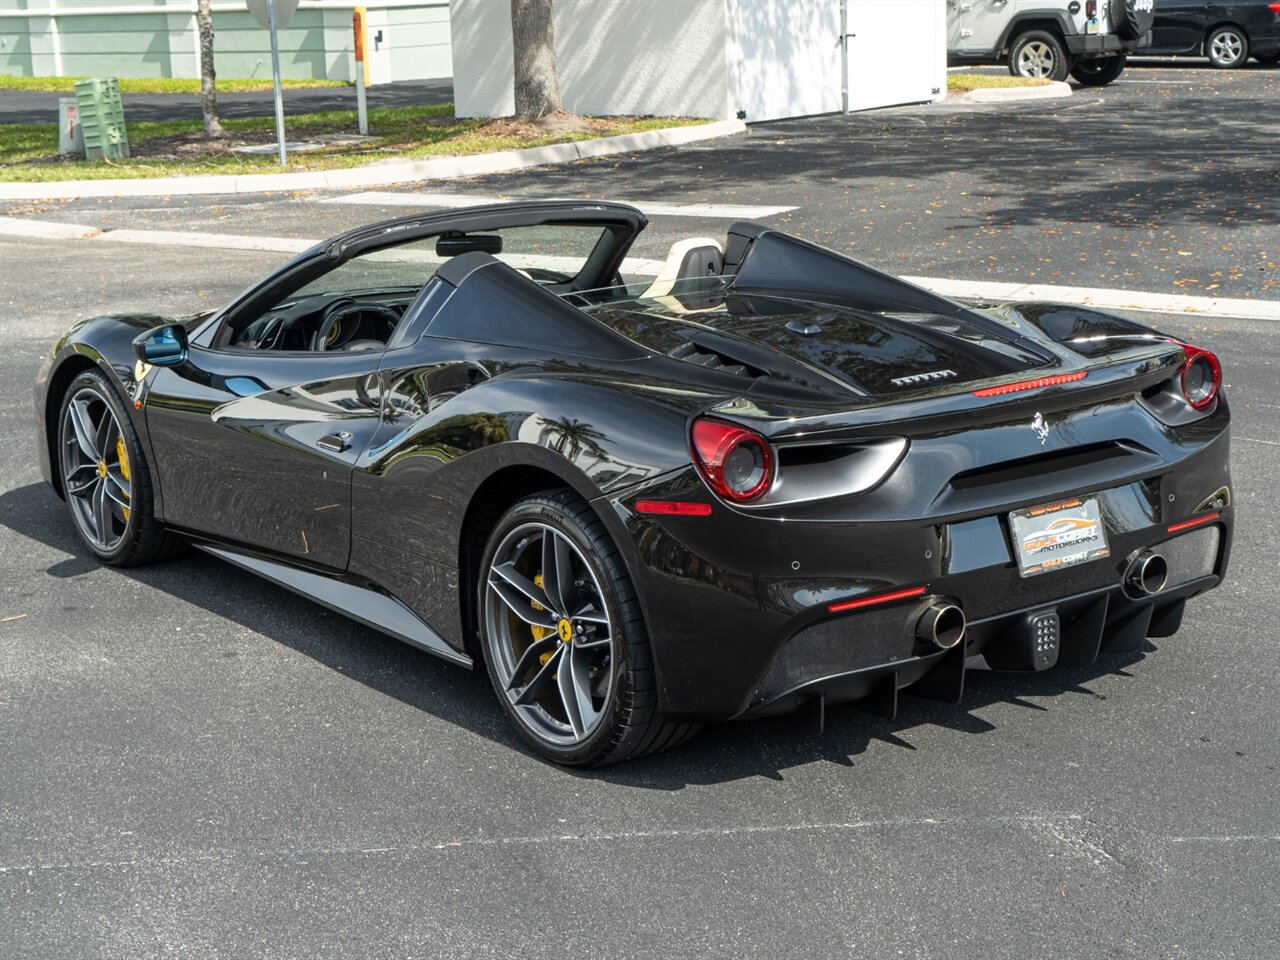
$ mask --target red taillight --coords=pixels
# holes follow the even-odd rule
[[[1196,517],[1167,526],[1167,533],[1175,533],[1215,521],[1222,515],[1218,512],[1217,512]]]
[[[973,395],[980,397],[997,396],[1077,381],[1085,379],[1088,375],[1088,371],[1078,371],[1073,373],[1056,375],[974,390]]]
[[[916,587],[910,588],[829,604],[827,609],[831,612],[840,612],[922,596],[927,588],[927,584]]]
[[[1272,11],[1273,13],[1280,14],[1280,2],[1273,2],[1268,4],[1268,9]]]
[[[693,424],[691,435],[695,464],[712,489],[719,495],[736,502],[749,502],[762,496],[772,483],[774,470],[773,456],[768,443],[760,434],[741,426],[713,419],[698,419]]]
[[[1196,410],[1204,410],[1211,406],[1218,396],[1222,380],[1221,364],[1215,354],[1202,348],[1175,340],[1174,342],[1183,349],[1185,357],[1180,379],[1182,391],[1189,405]]]
[[[709,516],[712,512],[712,504],[693,502],[640,500],[635,503],[635,510],[639,513],[682,516]]]
[[[1087,19],[1094,19],[1097,15],[1097,4],[1096,0],[1087,0],[1085,7],[1085,11]]]

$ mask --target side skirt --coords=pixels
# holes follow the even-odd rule
[[[468,668],[474,668],[474,662],[470,657],[454,649],[406,606],[394,598],[375,590],[285,564],[207,544],[197,543],[197,547],[221,559],[264,578],[361,623],[425,651]]]

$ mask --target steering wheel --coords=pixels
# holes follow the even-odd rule
[[[325,310],[312,342],[312,350],[322,352],[329,349],[329,340],[342,320],[354,314],[366,314],[382,325],[380,345],[384,345],[389,340],[400,320],[400,315],[393,309],[381,304],[362,303],[346,298],[340,298],[329,305]],[[343,346],[349,346],[350,342]]]

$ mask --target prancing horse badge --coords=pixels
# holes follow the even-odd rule
[[[1042,446],[1046,444],[1049,434],[1049,428],[1042,414],[1038,411],[1032,420],[1031,427],[1040,440]]]

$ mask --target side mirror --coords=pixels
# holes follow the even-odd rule
[[[176,324],[171,324],[154,328],[139,336],[132,341],[136,358],[144,363],[155,366],[178,366],[187,359],[189,345],[187,333],[184,327]]]

